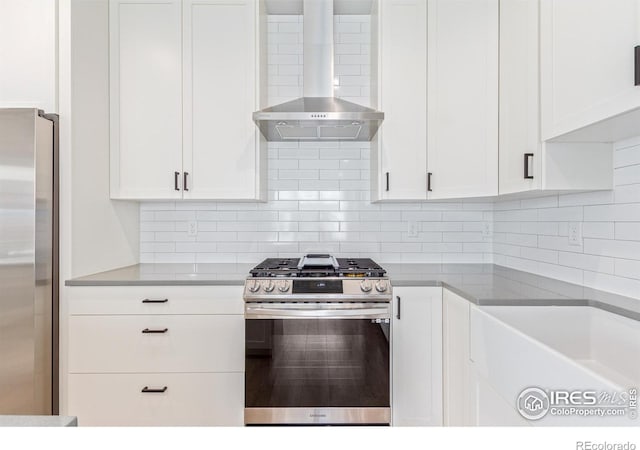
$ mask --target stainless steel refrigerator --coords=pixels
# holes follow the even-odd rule
[[[57,115],[42,114],[38,109],[0,109],[0,414],[58,414],[58,206]]]

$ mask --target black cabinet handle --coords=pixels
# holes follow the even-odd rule
[[[430,172],[428,172],[427,177],[427,190],[428,192],[432,192],[431,181],[432,177],[432,173]]]
[[[534,176],[530,174],[530,163],[535,155],[532,153],[525,153],[524,156],[524,178],[527,179],[532,179],[535,177]]]
[[[142,330],[143,335],[144,334],[163,334],[167,332],[168,330],[168,328],[160,329],[152,329],[146,328]]]
[[[389,189],[389,172],[386,172],[386,190],[388,193]]]
[[[174,189],[177,191],[181,190],[180,189],[178,184],[179,182],[179,177],[180,173],[178,172],[174,172]]]
[[[165,386],[162,388],[154,389],[147,386],[146,386],[140,391],[143,393],[163,393],[167,391],[168,387],[166,386]]]
[[[183,177],[183,190],[185,191],[189,191],[188,186],[188,177],[189,173],[188,172],[184,172]]]
[[[399,321],[401,318],[401,298],[400,296],[396,296],[397,302],[397,312],[396,317]]]
[[[634,51],[634,55],[635,79],[635,86],[640,86],[640,45],[639,45],[635,47]]]
[[[168,301],[168,299],[144,299],[143,298],[142,303],[146,304],[150,304],[167,303]]]

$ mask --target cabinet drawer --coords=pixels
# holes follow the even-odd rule
[[[68,414],[77,416],[79,426],[242,426],[244,406],[244,375],[240,373],[207,373],[193,374],[174,373],[170,374],[73,374],[69,376]],[[146,386],[150,389],[162,389],[166,386],[166,391],[157,393],[145,393],[141,392]]]
[[[159,314],[243,314],[243,286],[94,286],[88,287],[75,286],[67,288],[69,303],[69,315],[91,315],[138,314],[142,315]]]
[[[240,315],[228,315],[222,316],[202,315],[166,316],[70,316],[69,321],[69,373],[135,373],[158,372],[242,372],[244,365],[244,318]],[[151,331],[143,334],[143,330]],[[166,332],[152,332],[166,330]]]

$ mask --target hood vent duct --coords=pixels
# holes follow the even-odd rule
[[[258,111],[253,114],[253,119],[263,135],[269,141],[370,141],[375,135],[384,117],[384,113],[350,102],[333,97],[334,52],[333,45],[333,0],[304,0],[304,65],[303,69],[304,79],[303,97],[295,100]]]

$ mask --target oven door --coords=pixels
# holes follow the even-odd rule
[[[390,303],[246,303],[245,308],[246,343],[245,348],[245,424],[390,424],[390,348],[389,341]]]

